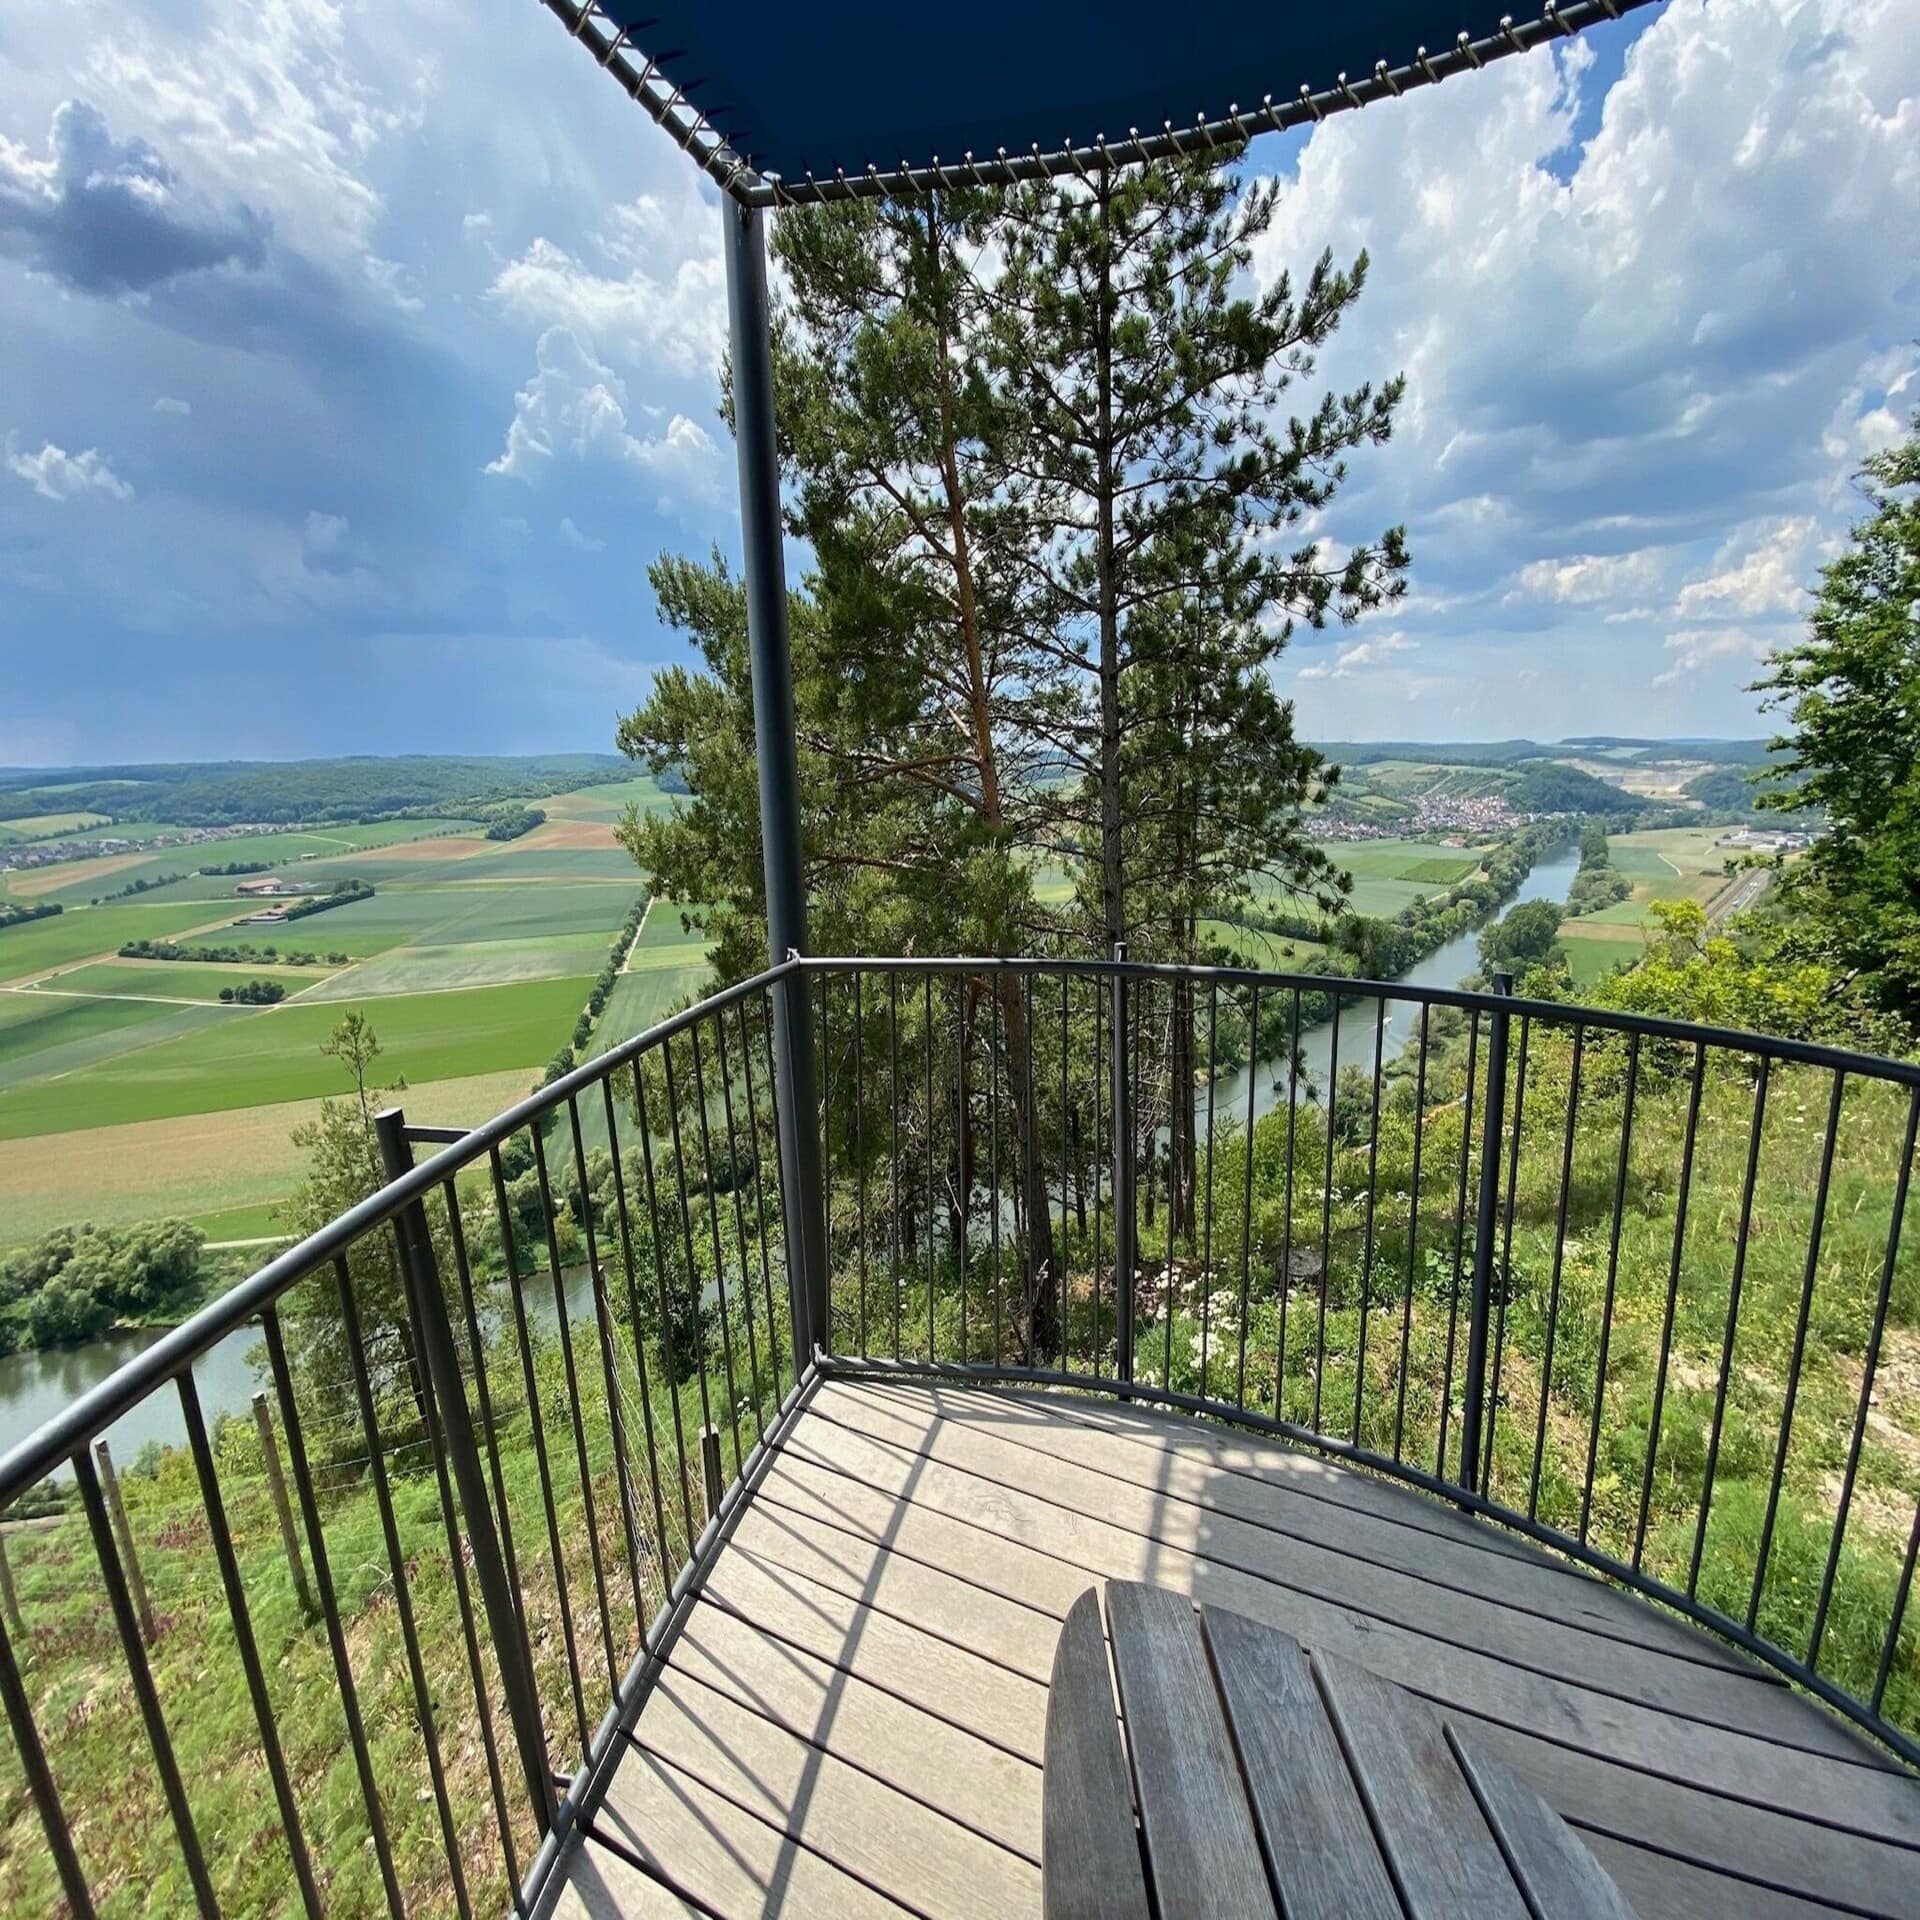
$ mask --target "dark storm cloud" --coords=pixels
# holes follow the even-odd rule
[[[78,292],[100,295],[142,292],[225,265],[256,269],[265,262],[270,224],[265,214],[244,204],[220,210],[187,193],[163,158],[143,140],[115,141],[100,110],[83,100],[67,100],[54,113],[45,162],[0,153],[0,248]]]

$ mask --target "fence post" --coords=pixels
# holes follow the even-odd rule
[[[1128,1384],[1134,1380],[1135,1344],[1134,1280],[1136,1256],[1135,1180],[1132,1099],[1128,1065],[1129,995],[1124,966],[1127,948],[1118,942],[1112,949],[1116,970],[1112,977],[1109,1055],[1112,1125],[1114,1229],[1116,1300],[1117,1377]]]
[[[1461,1434],[1460,1486],[1469,1493],[1481,1492],[1480,1452],[1498,1203],[1499,1169],[1506,1093],[1509,1015],[1504,1006],[1496,1006],[1490,1014],[1487,1066],[1484,1088],[1483,1135],[1479,1178]],[[1512,995],[1512,975],[1502,972],[1494,974],[1494,993],[1503,999]]]
[[[148,1646],[156,1645],[157,1633],[149,1598],[136,1553],[134,1540],[107,1442],[103,1439],[96,1442],[96,1457],[110,1515],[137,1613],[143,1638]]]
[[[307,1580],[304,1562],[294,1527],[274,1430],[265,1392],[260,1390],[252,1395],[252,1410],[260,1441],[267,1480],[296,1594],[304,1614],[311,1618],[316,1611]]]
[[[717,1427],[710,1424],[700,1430],[700,1445],[708,1516],[710,1521],[718,1513],[724,1491],[722,1456],[720,1435]]]
[[[530,1799],[542,1833],[550,1830],[557,1810],[539,1702],[518,1604],[506,1572],[476,1444],[424,1206],[416,1199],[401,1210],[394,1222],[409,1313],[418,1334],[437,1415],[438,1439],[448,1456]],[[391,1182],[410,1171],[414,1162],[401,1108],[387,1108],[374,1117],[384,1170]]]
[[[0,1605],[4,1605],[6,1618],[15,1637],[26,1643],[26,1630],[20,1611],[15,1585],[5,1549],[4,1532],[0,1530]]]

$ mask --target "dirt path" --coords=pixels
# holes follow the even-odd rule
[[[623,976],[630,971],[633,957],[638,948],[645,931],[656,897],[650,894],[640,922],[630,943],[620,970]]]

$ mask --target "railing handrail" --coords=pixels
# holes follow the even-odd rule
[[[584,1063],[457,1139],[407,1174],[390,1182],[233,1286],[81,1395],[0,1457],[0,1509],[44,1479],[109,1428],[126,1412],[272,1305],[290,1289],[485,1154],[515,1134],[696,1023],[793,974],[797,963],[791,958],[709,996]]]
[[[1181,980],[1201,985],[1240,986],[1329,993],[1360,999],[1382,999],[1539,1020],[1718,1048],[1776,1060],[1821,1067],[1920,1088],[1920,1062],[1779,1036],[1581,1004],[1367,977],[1166,962],[1121,961],[1093,956],[911,956],[867,958],[805,955],[786,963],[777,973],[796,967],[804,974],[994,974]]]

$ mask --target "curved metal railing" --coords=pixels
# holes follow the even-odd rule
[[[251,1910],[292,1890],[303,1912],[530,1909],[618,1745],[741,1499],[820,1371],[869,1370],[1073,1387],[1225,1419],[1398,1477],[1541,1541],[1728,1636],[1920,1762],[1920,1635],[1908,1617],[1920,1528],[1920,1283],[1905,1222],[1920,1109],[1920,1067],[1817,1046],[1556,1003],[1313,975],[1065,960],[790,960],[607,1052],[470,1134],[378,1119],[379,1190],[142,1353],[0,1461],[0,1690],[12,1735],[0,1911]],[[115,1467],[110,1449],[172,1402],[172,1438]]]

